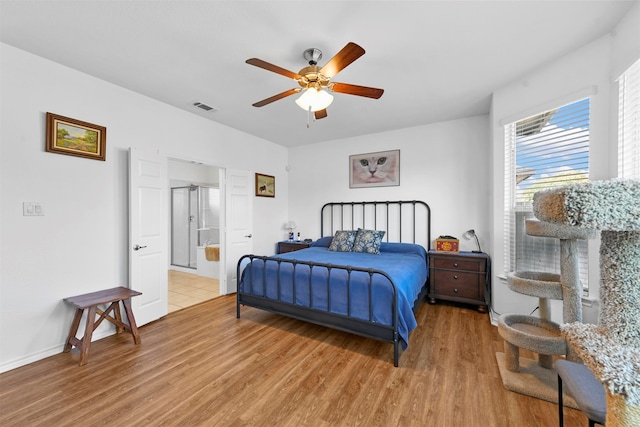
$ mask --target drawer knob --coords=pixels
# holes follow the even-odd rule
[[[454,267],[458,267],[458,263],[456,262],[454,262],[453,265]]]
[[[456,288],[454,288],[454,293],[458,293],[458,289]]]
[[[456,280],[459,278],[457,277],[459,276],[455,275],[452,277]]]

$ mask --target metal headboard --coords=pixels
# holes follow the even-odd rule
[[[338,230],[354,230],[358,228],[385,230],[385,241],[418,243],[422,245],[429,251],[431,243],[431,213],[429,205],[422,201],[413,200],[407,201],[335,202],[326,203],[321,210],[321,237],[333,235]]]

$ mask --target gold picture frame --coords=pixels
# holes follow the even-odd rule
[[[275,177],[273,176],[257,173],[255,175],[255,196],[260,197],[275,197]]]
[[[46,151],[51,152],[103,161],[106,161],[106,127],[59,115],[48,112],[46,114]]]

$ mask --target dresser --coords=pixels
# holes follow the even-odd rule
[[[307,248],[310,246],[310,242],[300,241],[280,241],[277,245],[277,253],[280,254],[284,253],[291,252]]]
[[[449,252],[438,252],[431,250],[429,254],[430,277],[429,300],[433,305],[437,299],[477,305],[479,312],[486,312],[490,289],[488,283],[489,264],[490,260],[488,255],[484,253],[462,252],[457,253]]]

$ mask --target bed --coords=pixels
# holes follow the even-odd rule
[[[400,348],[406,349],[409,343],[409,334],[417,326],[415,311],[428,293],[428,261],[427,252],[430,247],[430,208],[425,202],[415,201],[334,202],[325,204],[321,210],[321,237],[306,249],[272,256],[244,255],[238,262],[237,318],[241,318],[241,306],[249,306],[344,331],[387,342],[392,343],[394,366],[398,367]],[[344,237],[348,237],[346,246],[340,246]],[[351,236],[354,241],[349,247]]]

